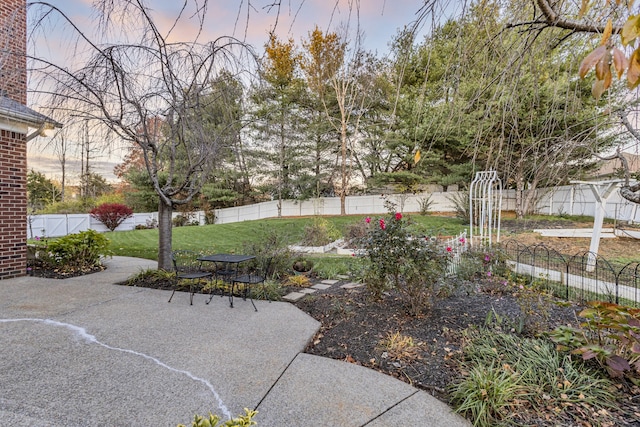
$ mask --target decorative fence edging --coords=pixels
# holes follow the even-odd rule
[[[502,246],[508,257],[507,266],[516,273],[528,276],[533,280],[542,281],[546,290],[553,290],[561,297],[567,300],[573,300],[584,301],[597,299],[615,303],[640,307],[640,262],[631,262],[624,265],[615,265],[602,257],[590,252],[581,253],[568,257],[542,244],[527,246],[515,241],[507,241]],[[592,263],[595,258],[595,267],[592,272],[588,270]]]

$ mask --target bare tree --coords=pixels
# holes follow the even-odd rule
[[[354,37],[349,44],[350,28],[348,23],[342,26],[340,33],[332,32],[323,33],[317,26],[309,35],[307,40],[303,41],[304,55],[302,66],[310,90],[318,97],[324,108],[327,118],[340,136],[338,159],[340,171],[340,182],[337,187],[341,202],[341,214],[346,215],[346,198],[348,194],[352,175],[353,153],[352,137],[358,134],[360,122],[370,101],[370,94],[374,80],[364,77],[371,74],[375,63],[372,55],[364,51],[362,47],[363,34],[356,28]],[[329,97],[333,98],[338,108],[338,114],[334,115],[329,112]]]
[[[189,203],[200,190],[213,168],[221,148],[221,136],[211,131],[203,117],[213,90],[209,83],[222,70],[239,70],[252,60],[252,54],[245,44],[233,37],[222,37],[208,43],[190,42],[174,42],[174,31],[188,6],[195,7],[197,21],[201,29],[207,8],[207,1],[185,0],[181,13],[164,34],[155,22],[151,12],[142,0],[103,0],[95,2],[97,33],[108,35],[118,34],[121,43],[94,42],[85,34],[56,6],[45,2],[35,2],[41,17],[56,13],[64,19],[77,34],[76,50],[79,57],[86,57],[84,64],[74,69],[35,57],[29,58],[34,65],[33,76],[41,79],[40,90],[48,87],[56,109],[100,123],[122,142],[136,144],[142,151],[145,166],[159,199],[159,237],[158,268],[171,270],[172,231],[172,212],[175,207]],[[163,124],[162,132],[148,126],[159,118]]]

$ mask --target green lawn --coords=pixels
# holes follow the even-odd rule
[[[202,226],[177,227],[173,229],[173,250],[193,250],[205,253],[213,253],[222,252],[226,253],[241,252],[244,242],[258,241],[268,230],[274,230],[291,244],[298,243],[302,238],[305,226],[313,223],[313,217],[299,218],[271,219],[225,224],[218,224]],[[111,249],[115,255],[138,257],[157,260],[158,242],[158,229],[113,232],[105,233],[111,241]],[[463,231],[465,227],[460,220],[448,217],[430,216],[423,216],[415,214],[408,217],[422,230],[426,233],[434,235],[453,235]],[[324,217],[343,233],[351,225],[364,220],[365,216],[346,216]],[[376,219],[383,215],[370,215]]]

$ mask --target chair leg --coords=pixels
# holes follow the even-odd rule
[[[249,296],[249,298],[253,307],[256,312],[258,311],[253,300],[251,293],[251,286],[249,285],[247,285],[248,289],[247,289]]]
[[[168,303],[170,303],[176,291],[176,289],[174,288],[172,293],[168,301]]]
[[[233,293],[235,285],[235,282],[232,281],[230,287],[229,293],[229,297],[230,307],[233,308]]]

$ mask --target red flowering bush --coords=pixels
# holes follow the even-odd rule
[[[90,212],[91,217],[95,218],[107,227],[110,231],[114,231],[120,224],[133,215],[132,209],[125,205],[116,203],[104,203],[92,209]]]
[[[390,209],[390,217],[386,219],[382,218],[378,220],[379,227],[371,227],[368,233],[361,241],[360,247],[364,249],[364,253],[367,289],[376,297],[381,297],[385,290],[393,289],[397,291],[411,313],[417,315],[429,306],[438,282],[444,279],[447,267],[451,254],[439,243],[431,239],[424,239],[415,235],[408,221],[401,214]],[[364,220],[369,226],[372,222],[369,217]]]

